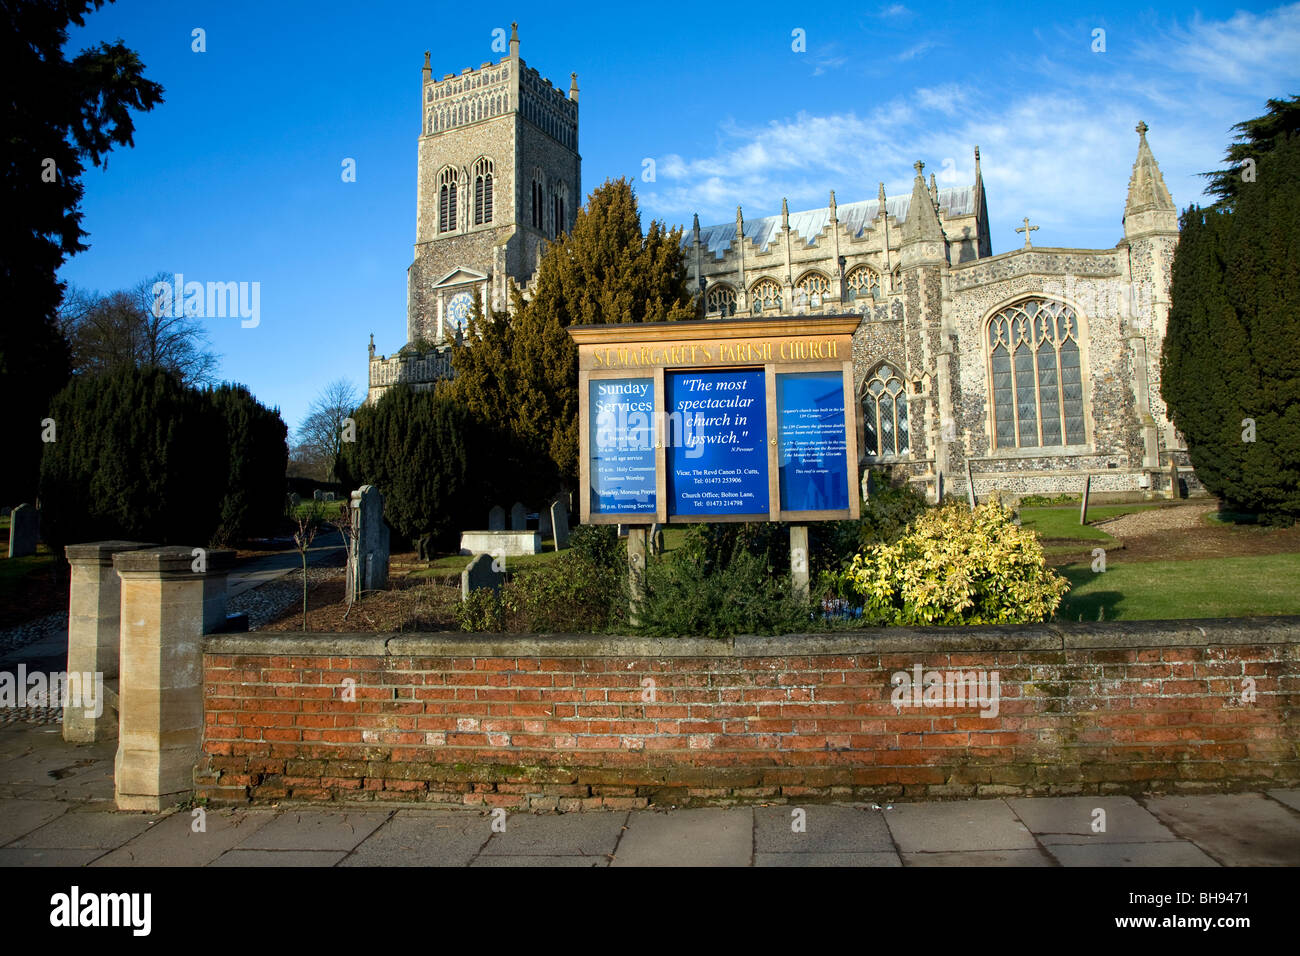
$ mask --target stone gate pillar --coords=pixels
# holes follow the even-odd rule
[[[113,566],[113,555],[154,546],[146,543],[113,540],[70,545],[64,550],[71,568],[70,583],[67,669],[69,682],[81,681],[82,694],[70,696],[71,706],[65,706],[62,726],[64,741],[80,743],[102,740],[115,735],[118,715],[103,708],[103,684],[118,679],[119,667],[121,590],[119,576]],[[85,695],[85,675],[91,675],[100,711],[98,716],[88,712]]]
[[[202,650],[204,634],[223,627],[226,613],[226,577],[234,557],[234,551],[165,547],[116,553],[112,560],[121,580],[121,644],[119,702],[119,742],[115,765],[115,798],[118,809],[158,811],[185,798],[193,791],[193,772],[202,740]]]

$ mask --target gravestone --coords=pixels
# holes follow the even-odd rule
[[[550,504],[548,503],[539,508],[538,516],[538,532],[544,540],[548,538],[552,537],[554,531]]]
[[[301,504],[301,496],[297,493],[292,493],[288,495],[288,503],[290,508],[296,510]]]
[[[332,502],[336,500],[335,492],[325,492],[323,500],[328,502]]]
[[[313,493],[313,500],[318,502],[324,501],[324,492],[320,489],[315,489]]]
[[[553,529],[555,547],[557,551],[569,548],[569,529],[566,503],[564,498],[559,498],[550,505],[550,517]]]
[[[482,588],[490,588],[499,593],[501,587],[502,575],[493,568],[493,556],[487,554],[479,554],[472,559],[461,574],[462,601],[468,600],[473,591]]]
[[[874,490],[874,485],[870,469],[864,471],[861,477],[861,492],[863,501],[869,501],[872,493]]]
[[[495,506],[489,511],[488,522],[488,530],[493,531],[504,531],[506,515],[504,509],[500,506]]]
[[[389,531],[383,519],[383,497],[377,489],[370,485],[365,485],[352,493],[351,500],[353,532],[350,543],[350,567],[348,572],[346,596],[349,601],[357,600],[363,592],[386,589],[390,551]]]
[[[523,531],[527,530],[527,514],[525,506],[517,500],[511,508],[510,517],[510,530],[515,531]]]
[[[14,508],[10,516],[9,543],[8,557],[13,558],[31,555],[36,553],[39,525],[38,514],[32,505],[24,503]]]

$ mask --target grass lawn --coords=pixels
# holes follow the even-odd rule
[[[438,578],[462,572],[471,559],[470,555],[443,555],[433,561],[429,565],[410,572],[409,576],[415,578]],[[554,561],[557,556],[552,540],[543,541],[543,552],[534,555],[512,556],[505,558],[506,571],[535,567]],[[683,526],[664,528],[664,553],[677,549],[684,541],[688,529]]]
[[[1103,531],[1092,526],[1092,522],[1110,519],[1160,506],[1145,504],[1123,504],[1089,507],[1089,525],[1079,525],[1079,507],[1023,507],[1020,512],[1022,526],[1036,531],[1041,539],[1093,541],[1110,541],[1112,537]]]
[[[1097,621],[1101,615],[1106,620],[1150,620],[1222,617],[1300,613],[1300,553],[1179,561],[1108,565],[1106,573],[1093,573],[1090,564],[1075,564],[1058,569],[1071,583],[1071,591],[1066,595],[1056,616],[1063,621]]]

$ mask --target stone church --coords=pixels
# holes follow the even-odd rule
[[[690,285],[706,318],[854,313],[861,317],[853,345],[862,464],[908,478],[935,495],[965,495],[969,480],[980,497],[995,489],[1016,495],[1078,492],[1088,475],[1095,494],[1167,493],[1199,488],[1159,393],[1159,359],[1167,315],[1171,260],[1178,237],[1177,210],[1139,122],[1137,152],[1121,217],[1123,238],[1110,250],[1035,247],[1031,235],[1038,227],[1024,219],[1023,246],[994,255],[978,146],[972,185],[941,189],[918,161],[910,195],[890,197],[880,183],[876,198],[839,204],[833,191],[826,207],[759,218],[703,227],[696,221],[682,236]],[[434,80],[427,53],[423,73],[415,257],[408,271],[408,346],[395,357],[377,356],[370,344],[369,399],[400,380],[422,388],[451,373],[442,342],[461,331],[476,297],[485,308],[506,309],[511,281],[527,293],[545,242],[571,226],[581,191],[576,74],[565,94],[522,61],[514,24],[506,58]]]

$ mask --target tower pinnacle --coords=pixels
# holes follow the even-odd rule
[[[1145,122],[1139,122],[1135,129],[1139,136],[1138,150],[1130,180],[1123,221],[1126,238],[1131,238],[1150,233],[1177,234],[1177,210],[1146,138],[1149,128]]]

